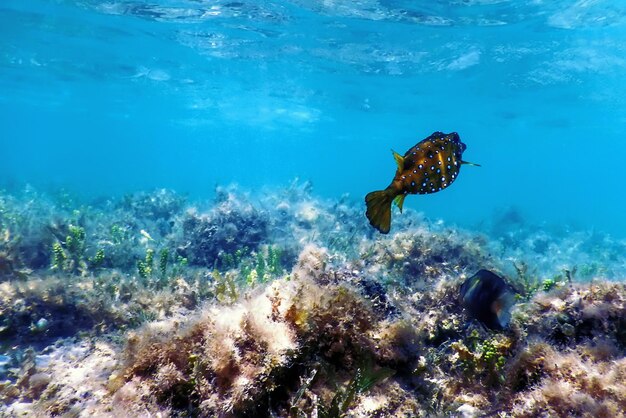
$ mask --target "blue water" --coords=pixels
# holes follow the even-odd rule
[[[464,167],[457,183],[440,194],[409,197],[404,205],[446,222],[473,225],[491,217],[497,209],[513,205],[535,222],[569,223],[626,237],[623,157],[626,153],[626,3],[614,0],[504,1],[493,0],[423,1],[181,1],[82,1],[2,0],[0,10],[0,187],[29,183],[41,189],[63,187],[88,196],[114,195],[165,186],[200,198],[210,197],[216,184],[239,183],[244,190],[289,183],[294,177],[311,180],[317,194],[334,199],[347,192],[357,202],[369,191],[386,187],[396,171],[390,148],[403,152],[436,130],[458,132],[468,147],[464,158],[483,167]]]

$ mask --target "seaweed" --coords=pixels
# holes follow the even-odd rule
[[[223,275],[217,270],[213,270],[212,277],[214,284],[214,293],[217,300],[223,303],[233,303],[238,299],[240,294],[239,287],[235,281],[233,274],[229,272]]]
[[[104,249],[98,249],[95,255],[90,260],[90,266],[91,270],[95,270],[99,268],[104,264],[106,257]]]
[[[159,276],[160,283],[158,283],[162,286],[164,281],[167,279],[167,271],[169,259],[169,250],[166,248],[164,248],[160,251],[159,256],[159,260],[158,264],[159,268]]]
[[[67,234],[64,241],[57,241],[53,243],[52,250],[52,268],[60,271],[69,272],[73,274],[85,274],[88,269],[88,258],[86,255],[86,235],[84,227],[77,225],[69,224],[67,228]]]
[[[373,360],[367,356],[356,369],[352,378],[345,388],[337,390],[329,404],[326,405],[321,402],[317,405],[317,415],[322,418],[338,418],[346,416],[347,411],[353,406],[357,396],[364,394],[377,384],[394,375],[396,371],[385,367],[375,368]]]
[[[147,279],[152,276],[153,271],[154,257],[154,249],[148,249],[144,259],[137,262],[137,269],[139,276],[143,279]]]
[[[464,378],[468,381],[479,379],[489,386],[495,386],[505,381],[504,368],[512,346],[512,342],[509,337],[498,335],[486,338],[479,334],[478,330],[473,330],[467,338],[452,343],[451,347],[458,357],[460,361],[460,365],[463,371]]]
[[[531,228],[509,237],[511,246],[502,250],[500,241],[430,221],[409,211],[400,221],[402,233],[372,237],[358,205],[343,198],[340,202],[317,200],[299,188],[280,193],[269,193],[258,203],[231,189],[220,189],[217,201],[203,212],[188,208],[162,193],[137,194],[124,201],[105,199],[90,207],[73,198],[63,203],[31,191],[19,197],[0,195],[0,333],[3,349],[21,353],[28,344],[34,346],[37,369],[20,371],[19,362],[0,354],[0,414],[15,415],[23,408],[30,416],[74,412],[84,408],[103,416],[139,416],[163,412],[175,416],[369,416],[490,415],[505,409],[512,416],[564,414],[618,416],[624,404],[625,294],[624,285],[595,276],[623,277],[623,246],[608,238],[575,233],[558,238]],[[525,303],[516,304],[509,329],[496,334],[467,323],[457,294],[460,282],[479,267],[510,273]],[[74,354],[77,347],[94,356],[105,346],[109,354],[91,363]],[[514,267],[492,255],[500,252],[514,261]],[[571,250],[567,259],[556,248],[565,245]],[[20,373],[29,376],[16,385]],[[43,248],[45,263],[36,254]],[[582,254],[574,242],[589,250]]]
[[[539,278],[535,271],[529,273],[529,267],[527,263],[523,261],[518,262],[513,260],[511,260],[517,274],[517,278],[513,281],[513,285],[518,294],[519,297],[526,301],[530,300],[543,286],[542,282]]]

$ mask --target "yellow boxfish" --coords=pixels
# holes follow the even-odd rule
[[[370,192],[365,198],[367,208],[366,215],[371,225],[384,234],[389,233],[391,218],[391,204],[393,200],[402,212],[403,203],[407,194],[428,194],[440,191],[451,185],[457,177],[462,164],[479,165],[463,161],[462,155],[466,148],[465,144],[460,141],[459,135],[455,132],[448,134],[440,132],[434,132],[433,134],[418,143],[406,152],[404,156],[392,151],[398,166],[394,179],[385,190]]]

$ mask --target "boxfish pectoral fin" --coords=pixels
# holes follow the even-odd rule
[[[393,201],[398,207],[400,211],[401,214],[402,212],[404,200],[406,196],[405,194],[401,194],[397,196],[396,196]]]
[[[404,157],[399,154],[393,150],[392,151],[393,155],[398,167],[397,170],[398,173],[401,173],[403,170],[404,172]]]
[[[465,161],[460,161],[461,164],[469,165],[474,166],[481,167],[481,165],[479,164],[474,163]]]

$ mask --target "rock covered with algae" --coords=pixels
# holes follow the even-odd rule
[[[0,413],[9,416],[325,416],[620,416],[626,408],[626,323],[624,268],[626,258],[617,252],[620,242],[582,233],[553,236],[515,219],[515,235],[500,218],[489,233],[480,234],[432,222],[408,210],[397,223],[398,232],[384,237],[372,234],[359,208],[347,198],[331,203],[313,196],[309,185],[294,183],[288,188],[265,194],[261,200],[243,196],[236,188],[220,189],[216,203],[195,211],[172,192],[139,193],[122,201],[74,205],[41,198],[36,211],[16,215],[29,198],[4,195],[0,226],[12,236],[27,236],[32,225],[46,225],[24,241],[48,249],[49,262],[43,269],[21,257],[21,248],[11,238],[2,248],[11,257],[0,284],[0,400]],[[459,300],[459,284],[483,267],[500,273],[521,292],[507,329],[493,333],[468,317]],[[599,254],[604,247],[611,257],[571,253],[572,241]],[[566,242],[556,265],[550,264],[550,253]],[[614,280],[604,279],[599,272],[611,272]],[[40,233],[46,235],[39,244],[33,242]]]

